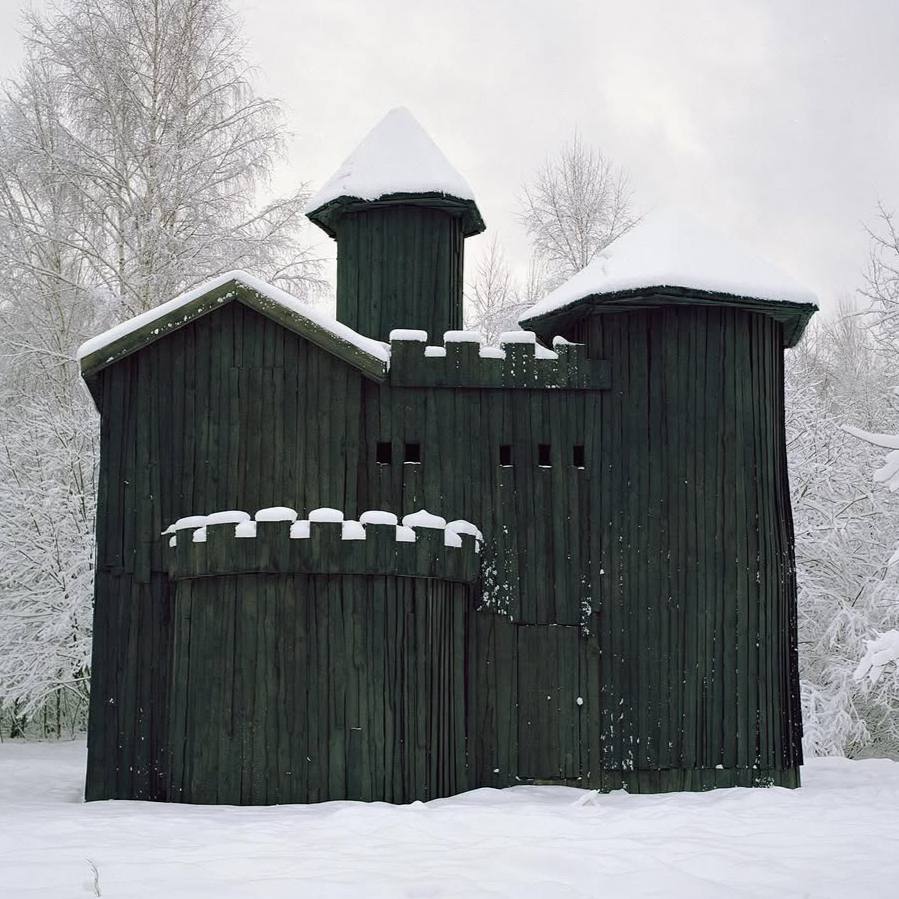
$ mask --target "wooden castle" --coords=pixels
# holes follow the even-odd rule
[[[784,438],[782,350],[796,343],[815,307],[813,298],[771,267],[682,217],[651,216],[522,318],[522,327],[491,348],[462,328],[463,243],[485,227],[470,189],[408,113],[397,109],[372,132],[310,205],[309,217],[338,241],[337,320],[242,272],[228,273],[84,344],[78,358],[102,419],[94,640],[86,797],[242,804],[358,799],[408,802],[484,786],[549,783],[645,791],[798,783],[801,761],[792,526]]]

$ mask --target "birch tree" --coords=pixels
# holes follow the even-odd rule
[[[868,314],[873,333],[884,351],[895,356],[899,347],[899,235],[894,214],[881,201],[878,205],[878,215],[876,221],[866,229],[869,236],[869,255],[865,278],[865,285],[862,293],[871,302]]]
[[[276,102],[255,95],[236,23],[225,0],[71,0],[45,16],[28,16],[25,62],[0,99],[0,400],[0,711],[9,732],[59,731],[80,724],[88,683],[97,439],[95,413],[79,377],[73,351],[87,336],[171,297],[190,284],[231,268],[244,267],[307,297],[318,286],[318,267],[303,241],[300,210],[307,193],[302,185],[290,196],[262,204],[257,203],[285,134]]]
[[[533,254],[546,269],[546,289],[552,289],[585,267],[606,246],[633,226],[638,219],[633,207],[633,194],[627,173],[608,158],[600,148],[585,145],[576,133],[556,155],[548,156],[533,178],[524,185],[521,202],[520,218],[531,241]]]
[[[34,78],[52,81],[61,95],[60,144],[48,161],[71,190],[81,193],[92,214],[92,228],[73,231],[67,236],[87,268],[91,283],[116,299],[117,314],[133,315],[177,293],[189,282],[231,268],[246,267],[303,295],[319,283],[313,258],[298,238],[307,191],[301,184],[293,194],[258,207],[255,199],[282,147],[283,129],[278,103],[255,95],[236,22],[225,0],[73,0],[50,18],[31,13],[26,43],[31,65],[10,91],[10,102],[27,109],[32,95],[43,88]]]
[[[500,333],[517,327],[516,320],[522,305],[517,295],[511,271],[496,236],[487,245],[486,251],[478,261],[474,275],[467,287],[465,295],[465,326],[480,333],[488,344],[496,344]]]

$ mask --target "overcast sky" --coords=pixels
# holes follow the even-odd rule
[[[862,224],[874,220],[877,198],[899,210],[899,4],[894,0],[783,0],[779,2],[712,0],[589,0],[449,0],[402,2],[359,0],[234,0],[244,22],[250,58],[259,66],[258,89],[284,101],[293,138],[289,162],[279,169],[276,186],[283,188],[302,179],[319,185],[389,107],[408,106],[474,188],[489,234],[498,233],[512,260],[523,266],[528,248],[515,214],[521,183],[575,130],[629,170],[641,209],[674,203],[741,239],[818,292],[824,305],[859,286],[868,248]],[[18,58],[20,0],[0,0],[0,75],[11,75]],[[467,243],[475,257],[485,244],[483,235]]]

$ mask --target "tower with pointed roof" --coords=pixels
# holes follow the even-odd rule
[[[308,217],[338,242],[337,281],[337,318],[359,332],[385,340],[393,328],[422,329],[434,335],[462,328],[464,239],[483,231],[485,227],[469,184],[453,167],[407,109],[397,107],[372,130],[307,205]]]
[[[242,271],[227,272],[85,343],[79,354],[83,375],[101,413],[101,455],[87,797],[250,804],[356,799],[408,802],[485,786],[544,783],[649,792],[734,786],[798,785],[801,760],[793,543],[784,433],[783,351],[797,342],[815,307],[813,296],[771,265],[681,213],[653,213],[532,309],[493,347],[461,328],[462,240],[484,228],[471,189],[406,110],[395,110],[376,127],[309,204],[309,217],[338,241],[337,319]]]

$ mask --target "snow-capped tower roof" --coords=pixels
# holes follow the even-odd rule
[[[312,221],[334,237],[333,219],[349,208],[360,204],[396,202],[413,197],[429,197],[449,208],[455,208],[463,218],[466,237],[484,230],[484,224],[476,205],[472,189],[464,177],[456,170],[433,140],[406,108],[400,106],[390,111],[368,134],[306,206],[305,212]]]
[[[817,308],[815,295],[773,264],[758,257],[738,242],[715,232],[683,211],[668,209],[652,213],[598,254],[590,264],[524,313],[519,320],[523,326],[534,327],[545,320],[554,322],[567,311],[584,302],[599,306],[640,305],[640,299],[652,293],[657,304],[660,295],[682,303],[701,295],[707,303],[712,298],[722,304],[748,306],[767,312],[785,323],[784,343],[790,347],[798,340],[809,318]]]

